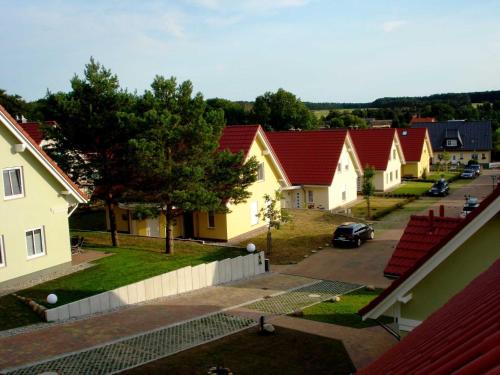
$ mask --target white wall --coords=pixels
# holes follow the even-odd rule
[[[354,164],[351,157],[348,152],[344,143],[344,145],[339,160],[341,164],[341,171],[336,171],[332,184],[328,189],[329,201],[329,209],[333,209],[349,203],[357,199],[357,180],[358,176],[355,170]],[[345,190],[345,199],[343,199],[343,193]]]
[[[201,264],[193,267],[189,266],[131,284],[48,310],[46,310],[46,321],[60,321],[72,318],[100,312],[105,312],[122,306],[134,304],[163,297],[171,296],[207,287],[248,278],[261,274],[265,272],[265,256],[264,251],[230,259],[226,259],[205,264]]]

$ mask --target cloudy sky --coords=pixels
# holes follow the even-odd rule
[[[81,74],[91,55],[117,74],[123,87],[143,93],[155,75],[176,76],[180,80],[191,79],[196,90],[208,97],[221,97],[236,100],[251,100],[267,91],[274,91],[281,87],[294,93],[306,101],[362,102],[385,96],[424,95],[442,92],[456,92],[500,89],[500,1],[425,0],[415,1],[341,0],[167,0],[160,1],[113,0],[0,0],[0,39],[2,50],[0,57],[0,88],[32,100],[44,96],[47,91],[69,91],[69,80],[75,74]]]

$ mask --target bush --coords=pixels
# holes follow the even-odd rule
[[[394,205],[380,210],[374,213],[371,218],[372,220],[376,220],[387,215],[388,214],[398,209],[402,208],[407,204],[417,199],[417,197],[413,196],[409,196],[407,199]]]

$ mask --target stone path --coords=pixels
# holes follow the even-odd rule
[[[24,375],[36,375],[45,372],[54,372],[62,374],[72,374],[99,375],[112,374],[197,346],[245,329],[258,324],[255,320],[223,313],[217,313],[211,315],[192,320],[187,322],[173,325],[142,334],[127,338],[108,344],[82,351],[61,356],[38,363],[4,371],[1,374]]]

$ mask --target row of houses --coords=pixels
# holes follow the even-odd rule
[[[402,131],[395,129],[341,130],[266,132],[258,125],[226,126],[220,141],[219,149],[245,153],[247,160],[253,156],[260,164],[258,179],[249,189],[252,195],[246,202],[235,205],[228,203],[229,213],[205,212],[180,212],[174,227],[174,236],[182,237],[235,242],[262,230],[267,224],[257,216],[264,203],[263,194],[272,194],[277,190],[282,192],[281,208],[310,208],[332,210],[346,205],[356,200],[360,189],[363,170],[366,166],[372,166],[375,170],[374,184],[377,191],[388,191],[401,183],[402,176],[420,177],[429,167],[432,150],[427,131],[423,129],[409,129]],[[117,226],[119,231],[137,235],[161,237],[165,236],[165,220],[163,216],[140,220],[134,219],[134,204],[120,204],[117,213]]]

